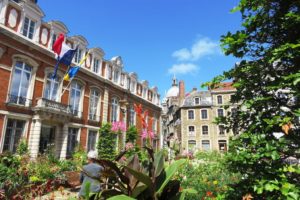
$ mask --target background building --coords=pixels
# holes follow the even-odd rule
[[[162,102],[163,112],[162,116],[163,122],[163,128],[162,128],[164,136],[165,146],[170,143],[169,140],[178,141],[181,153],[190,152],[195,152],[200,150],[204,151],[211,150],[226,151],[228,147],[228,143],[229,137],[232,133],[232,131],[226,131],[223,125],[218,125],[214,123],[216,117],[226,116],[227,114],[224,108],[225,105],[229,105],[230,109],[234,107],[230,103],[231,95],[235,93],[235,89],[232,87],[232,83],[223,83],[217,88],[212,90],[210,89],[206,91],[197,91],[196,87],[190,93],[185,93],[184,82],[180,81],[178,87],[176,78],[173,78],[173,83]]]
[[[55,56],[51,49],[54,42],[60,33],[68,34],[68,29],[66,25],[58,21],[43,22],[44,13],[35,1],[27,0],[0,0],[0,134],[0,152],[7,151],[15,152],[18,143],[23,136],[27,139],[31,156],[36,157],[39,153],[43,153],[49,146],[53,146],[58,157],[64,158],[72,154],[76,145],[79,144],[87,150],[94,149],[98,136],[99,126],[104,122],[124,121],[128,125],[136,125],[141,132],[141,125],[136,116],[133,105],[142,104],[144,109],[150,110],[148,120],[154,122],[149,126],[156,135],[155,143],[158,147],[160,128],[160,98],[157,87],[149,87],[148,81],[139,81],[136,73],[129,73],[124,70],[122,59],[119,55],[109,60],[104,59],[105,52],[100,48],[88,48],[88,42],[82,35],[66,37],[66,42],[71,48],[79,47],[73,59],[73,65],[77,65],[87,51],[91,52],[77,75],[71,82],[63,81],[63,77],[67,70],[67,66],[60,65],[57,76],[53,81],[51,78],[56,61]],[[137,143],[142,143],[140,138]]]

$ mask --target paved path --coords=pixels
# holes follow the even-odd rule
[[[41,197],[35,199],[38,200],[77,200],[79,189],[79,188],[75,190],[71,190],[70,188],[60,188],[56,191],[54,191],[47,194]]]

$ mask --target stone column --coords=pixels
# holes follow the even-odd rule
[[[34,117],[33,120],[33,125],[31,127],[29,139],[28,145],[30,156],[30,157],[34,159],[38,156],[39,150],[39,146],[41,131],[41,119],[38,117]]]
[[[103,112],[102,123],[106,123],[108,121],[107,117],[108,119],[108,111],[109,101],[108,103],[109,99],[108,100],[109,96],[109,91],[107,87],[105,87],[104,92]]]

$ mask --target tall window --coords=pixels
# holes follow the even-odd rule
[[[97,131],[91,130],[89,130],[88,137],[87,151],[94,150],[95,150],[96,143],[97,137]]]
[[[202,150],[205,151],[209,151],[210,149],[210,141],[208,140],[202,140]]]
[[[135,111],[133,106],[130,106],[129,113],[130,117],[129,115],[129,125],[131,126],[135,125]]]
[[[188,119],[194,119],[194,111],[193,110],[189,110],[188,113]]]
[[[136,90],[136,82],[134,81],[132,81],[130,88],[130,90],[133,94]]]
[[[21,137],[22,137],[25,125],[25,121],[22,120],[8,119],[6,127],[6,131],[5,136],[3,150],[4,151],[16,152],[17,147]]]
[[[53,47],[54,44],[57,38],[57,35],[55,34],[52,35],[51,47]]]
[[[219,129],[219,133],[220,135],[224,135],[225,133],[225,129],[224,125],[219,125],[218,128]]]
[[[112,100],[111,109],[111,122],[113,122],[118,121],[119,117],[118,114],[119,116],[119,103],[117,98],[113,98]]]
[[[223,102],[222,96],[220,95],[218,95],[217,98],[217,102],[218,104],[222,104]]]
[[[154,117],[152,123],[152,130],[155,134],[157,131],[157,122],[156,117]]]
[[[131,88],[131,80],[128,76],[127,81],[127,89],[130,90]]]
[[[117,70],[114,71],[114,76],[113,81],[116,83],[120,82],[119,81],[119,71]]]
[[[208,119],[208,111],[206,110],[201,110],[201,119]]]
[[[208,127],[209,126],[205,125],[203,126],[202,127],[202,134],[204,135],[208,135]]]
[[[200,98],[198,97],[194,99],[195,101],[195,105],[199,105],[200,103]]]
[[[97,73],[98,75],[99,71],[99,59],[94,58],[93,67],[93,72]]]
[[[67,155],[70,156],[71,156],[74,151],[77,144],[78,144],[78,139],[77,141],[78,135],[78,133],[79,129],[77,128],[73,128],[69,127],[68,132],[67,150]]]
[[[78,48],[76,52],[75,51],[74,60],[76,63],[79,63],[82,57],[82,50]]]
[[[34,32],[35,26],[35,22],[33,21],[27,17],[25,17],[23,28],[22,33],[24,36],[30,39],[33,39]]]
[[[50,100],[57,101],[58,99],[58,93],[60,81],[60,77],[58,76],[55,77],[55,79],[52,79],[52,73],[48,73],[47,76],[46,84],[43,97]]]
[[[224,110],[222,109],[218,109],[217,111],[218,117],[224,117]]]
[[[92,88],[90,96],[89,111],[89,119],[92,120],[99,120],[99,116],[97,115],[98,111],[97,113],[99,102],[100,94],[97,90],[93,89]]]
[[[74,81],[73,83],[72,81],[71,87],[71,91],[70,102],[71,110],[74,115],[78,116],[80,115],[79,111],[80,107],[80,102],[82,90],[82,86],[76,81]]]
[[[26,98],[28,98],[28,94],[29,86],[31,79],[31,75],[32,67],[22,62],[17,61],[14,69],[11,86],[9,100],[10,103],[14,103],[24,105],[27,103],[28,103]]]
[[[143,98],[146,98],[147,94],[147,88],[145,87],[143,87],[143,96],[142,94]]]
[[[190,153],[194,153],[194,152],[196,149],[196,141],[194,140],[189,140],[188,143],[188,149]]]
[[[125,76],[122,72],[121,77],[121,85],[124,86],[124,82]]]

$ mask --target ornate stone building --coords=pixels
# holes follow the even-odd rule
[[[78,47],[72,65],[77,65],[86,52],[91,52],[76,76],[71,82],[63,81],[63,77],[67,70],[67,66],[60,65],[57,77],[53,80],[51,78],[56,61],[55,56],[51,49],[54,42],[60,33],[68,34],[68,28],[64,23],[57,21],[43,22],[44,13],[34,0],[0,0],[0,128],[0,152],[9,151],[15,152],[17,145],[22,137],[27,139],[31,156],[36,157],[39,153],[43,153],[49,146],[53,146],[58,157],[64,158],[72,154],[76,145],[80,145],[87,150],[94,149],[97,141],[99,127],[104,122],[124,121],[127,125],[136,125],[141,132],[141,123],[137,119],[133,105],[142,104],[144,109],[150,110],[148,120],[153,122],[150,127],[156,135],[154,142],[158,147],[160,135],[160,98],[157,87],[149,87],[148,81],[139,81],[137,73],[129,73],[124,70],[122,58],[118,56],[108,60],[104,59],[105,52],[99,47],[89,48],[87,40],[82,36],[74,36],[66,37],[66,42],[71,48]],[[141,144],[143,140],[139,138],[137,143]]]
[[[216,117],[224,116],[227,114],[224,108],[225,104],[231,107],[230,102],[231,95],[235,93],[235,89],[232,87],[232,83],[223,83],[216,89],[204,91],[197,91],[196,87],[190,93],[185,93],[184,82],[180,80],[179,87],[177,86],[176,79],[173,77],[173,84],[171,88],[167,93],[162,103],[163,111],[162,117],[163,121],[163,132],[165,141],[172,139],[178,140],[181,152],[191,152],[211,150],[226,151],[228,147],[229,136],[233,133],[231,131],[227,132],[223,125],[216,125],[214,122]]]

